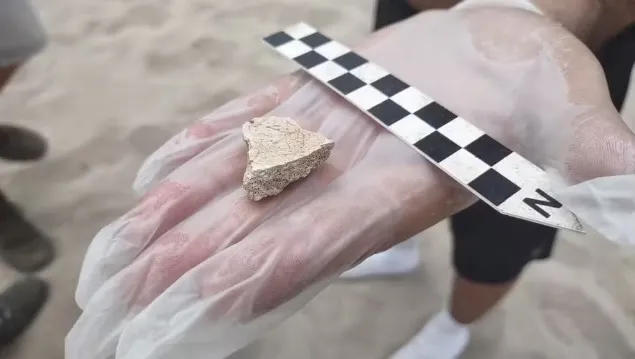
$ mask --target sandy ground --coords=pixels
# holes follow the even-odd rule
[[[40,358],[63,359],[63,338],[79,314],[72,296],[84,251],[97,230],[130,207],[134,200],[130,186],[135,173],[145,156],[180,128],[236,95],[255,89],[288,70],[287,63],[274,56],[262,57],[265,50],[259,41],[260,36],[295,21],[305,20],[352,44],[370,29],[372,0],[110,0],[35,0],[51,36],[51,45],[20,74],[0,100],[0,120],[34,127],[49,137],[52,147],[49,158],[35,165],[1,165],[0,184],[40,227],[53,235],[60,254],[56,262],[41,274],[52,282],[53,292],[48,306],[20,343],[0,356],[15,359]],[[556,250],[554,261],[531,268],[523,282],[503,306],[474,328],[475,337],[465,359],[626,359],[635,357],[635,252],[617,248],[591,235],[584,238],[567,235]],[[329,358],[384,358],[405,341],[442,305],[450,284],[449,239],[445,222],[422,234],[422,250],[426,264],[419,274],[402,280],[333,285],[314,300],[311,304],[267,337],[234,356],[242,359]],[[0,285],[7,285],[17,274],[0,266]],[[626,117],[635,123],[635,101],[630,101]]]

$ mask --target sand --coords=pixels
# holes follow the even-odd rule
[[[97,230],[130,207],[134,200],[130,187],[137,168],[150,152],[179,129],[229,99],[259,87],[292,67],[277,56],[261,56],[267,51],[260,43],[259,36],[301,19],[322,28],[347,43],[353,43],[370,29],[372,0],[110,0],[34,0],[51,35],[51,45],[23,70],[0,100],[0,120],[36,128],[50,139],[52,149],[46,160],[32,165],[0,165],[0,187],[21,204],[30,218],[53,237],[60,253],[56,262],[41,274],[52,282],[52,300],[23,340],[0,357],[15,359],[40,358],[63,359],[63,338],[79,314],[73,299],[78,272],[86,247]],[[464,358],[471,359],[623,359],[635,357],[635,252],[617,248],[593,235],[583,238],[567,234],[557,247],[554,261],[532,267],[511,297],[489,317],[474,327],[474,340]],[[422,234],[422,251],[426,264],[418,274],[402,280],[333,285],[277,330],[234,356],[246,359],[279,359],[384,358],[410,337],[442,304],[449,287],[449,238],[445,222]],[[0,285],[8,285],[16,274],[0,266]],[[628,118],[635,121],[635,101],[630,101]]]

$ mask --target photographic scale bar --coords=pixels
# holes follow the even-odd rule
[[[466,120],[456,115],[426,95],[340,43],[329,38],[308,24],[299,23],[263,38],[265,42],[280,54],[301,66],[303,70],[337,93],[399,138],[451,177],[502,214],[552,227],[580,232],[584,232],[576,216],[555,199],[546,173],[540,168],[500,143]]]

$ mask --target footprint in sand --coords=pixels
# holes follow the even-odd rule
[[[196,93],[184,103],[177,108],[176,113],[178,115],[183,115],[189,118],[198,118],[205,115],[228,102],[240,96],[240,92],[234,89],[226,88],[210,93],[209,89],[202,89]]]
[[[113,19],[111,23],[106,25],[105,29],[105,33],[109,35],[113,35],[121,32],[129,28],[141,27],[150,28],[160,28],[166,23],[169,17],[168,6],[159,2],[155,3],[141,4],[132,7],[121,16]]]
[[[18,171],[11,177],[10,184],[13,188],[19,189],[20,196],[27,204],[48,198],[52,194],[61,195],[55,192],[60,188],[67,188],[73,181],[82,180],[96,168],[111,168],[118,165],[122,160],[128,158],[130,151],[130,146],[121,141],[121,130],[113,127],[101,129],[100,133],[71,151],[61,156],[47,159],[41,162]]]
[[[137,128],[128,134],[127,141],[136,152],[144,156],[148,156],[155,151],[174,134],[173,132],[164,127],[148,125]]]
[[[558,249],[554,256],[554,260],[564,264],[573,268],[586,268],[592,260],[591,251],[581,243],[576,243],[569,241],[561,240],[558,244]]]
[[[302,2],[294,3],[289,3],[269,2],[265,1],[251,4],[238,5],[230,8],[218,11],[213,16],[213,21],[224,23],[235,19],[239,19],[243,22],[252,22],[256,24],[264,22],[267,23],[274,22],[280,24],[289,24],[300,19],[321,28],[337,23],[342,20],[343,14],[340,10]]]
[[[581,290],[577,288],[553,284],[547,289],[538,287],[536,291],[538,303],[541,309],[543,320],[550,334],[569,352],[578,352],[579,358],[616,359],[631,359],[635,357],[635,348],[631,348],[624,335],[604,312],[598,303],[594,302]]]
[[[201,63],[205,63],[209,66],[217,66],[225,62],[230,62],[239,46],[234,42],[232,42],[205,36],[202,36],[195,39],[185,48],[166,48],[163,40],[159,41],[146,55],[145,60],[145,66],[151,72],[162,74],[167,72],[176,71]]]

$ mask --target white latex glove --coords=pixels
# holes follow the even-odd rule
[[[174,137],[147,160],[137,177],[136,190],[147,194],[135,208],[99,232],[90,247],[82,269],[76,298],[84,312],[66,339],[67,359],[214,359],[227,357],[303,306],[334,278],[370,255],[386,249],[431,226],[474,202],[475,198],[401,142],[323,86],[296,73],[259,92],[227,104]],[[561,27],[536,14],[514,9],[478,9],[452,12],[438,11],[425,13],[371,36],[359,52],[428,94],[460,116],[467,119],[538,165],[556,169],[559,177],[571,184],[606,176],[635,173],[635,138],[611,104],[601,68],[586,47]],[[328,164],[274,198],[255,203],[247,200],[240,184],[246,164],[246,147],[241,136],[241,125],[253,117],[266,115],[288,116],[334,140],[336,145]]]

